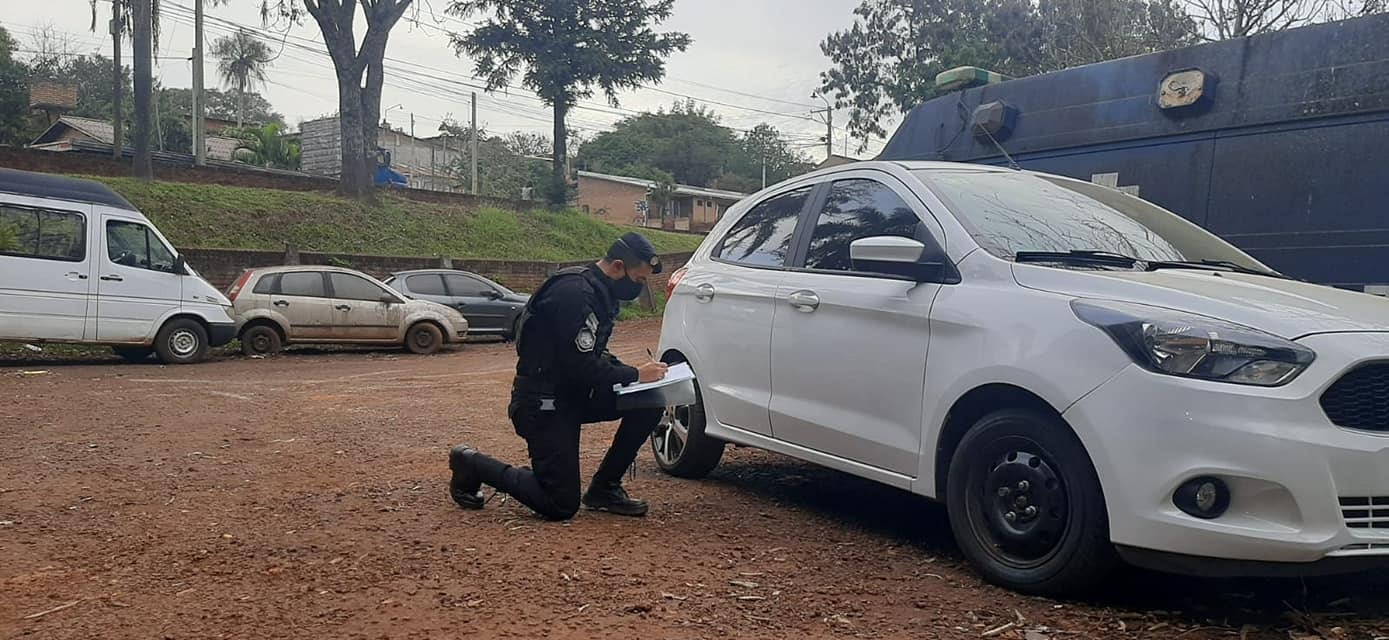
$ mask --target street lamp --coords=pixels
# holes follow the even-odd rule
[[[403,104],[396,104],[391,106],[387,107],[383,113],[382,120],[382,124],[389,126],[388,117],[390,110],[399,108],[403,108]]]

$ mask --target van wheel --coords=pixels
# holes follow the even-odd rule
[[[706,417],[698,384],[695,383],[696,399],[695,404],[681,407],[668,407],[650,439],[652,450],[658,466],[661,470],[673,476],[693,479],[704,478],[718,465],[725,448],[724,442],[705,435]]]
[[[442,345],[443,335],[437,326],[429,322],[419,322],[409,328],[406,335],[405,346],[413,353],[421,355],[428,355],[437,352]]]
[[[952,458],[947,477],[947,506],[953,534],[964,555],[988,581],[1023,593],[1054,596],[1073,594],[1097,586],[1117,563],[1117,555],[1109,537],[1107,515],[1099,480],[1087,453],[1075,435],[1058,418],[1031,410],[1005,409],[984,416],[965,434]]]
[[[115,354],[124,360],[131,363],[138,363],[146,361],[154,353],[154,349],[149,347],[113,347],[112,349]]]
[[[240,336],[241,350],[245,356],[269,356],[279,352],[282,347],[282,341],[278,331],[273,327],[263,324],[247,327]]]
[[[206,357],[209,348],[206,330],[196,321],[185,318],[168,321],[160,330],[155,339],[155,350],[161,361],[167,364],[189,364],[201,361]]]

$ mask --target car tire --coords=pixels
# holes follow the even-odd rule
[[[257,324],[244,329],[239,338],[243,354],[247,356],[269,356],[278,353],[282,348],[282,340],[279,333],[274,327],[264,324]]]
[[[127,362],[132,363],[141,363],[147,361],[152,354],[156,351],[150,347],[113,347],[112,349],[115,354]]]
[[[435,353],[441,348],[443,341],[443,334],[437,326],[430,322],[418,322],[410,327],[406,332],[405,343],[406,348],[413,353],[421,355],[427,355]]]
[[[707,476],[720,462],[726,443],[705,434],[706,417],[699,385],[695,383],[696,399],[695,404],[684,407],[668,407],[660,422],[650,438],[653,455],[659,468],[667,474],[680,478],[697,479]]]
[[[1022,593],[1051,596],[1071,595],[1097,587],[1117,564],[1117,554],[1109,537],[1107,514],[1099,479],[1081,442],[1058,417],[1028,409],[1005,409],[985,415],[965,434],[951,459],[947,480],[946,500],[952,531],[963,554],[988,581]]]
[[[205,359],[209,349],[207,332],[201,324],[188,318],[179,318],[167,322],[157,334],[154,347],[159,359],[166,364],[191,364]]]

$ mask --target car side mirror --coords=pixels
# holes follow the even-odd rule
[[[188,272],[186,259],[181,255],[176,257],[172,268],[174,273],[178,275],[187,275]]]
[[[958,282],[958,275],[943,252],[937,246],[916,239],[897,236],[873,236],[853,241],[850,246],[850,255],[854,270],[871,273],[878,273],[909,278],[917,282],[929,282],[948,283]]]
[[[491,300],[497,300],[503,297],[501,293],[495,290],[488,290],[484,293],[484,297],[485,297]]]

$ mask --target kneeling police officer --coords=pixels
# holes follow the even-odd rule
[[[639,517],[648,511],[646,502],[629,497],[621,485],[622,476],[663,415],[660,409],[618,411],[613,385],[655,381],[665,377],[666,365],[651,361],[636,367],[626,365],[606,350],[621,300],[635,300],[650,275],[661,272],[662,264],[649,240],[634,232],[625,234],[611,246],[605,258],[592,265],[562,269],[540,286],[523,311],[516,339],[518,362],[508,414],[517,434],[527,442],[532,467],[513,467],[462,444],[452,449],[449,456],[451,497],[461,508],[480,509],[486,503],[479,489],[484,483],[510,495],[547,519],[562,520],[572,517],[580,507]],[[607,452],[581,499],[579,457],[580,425],[621,419],[621,423]]]

